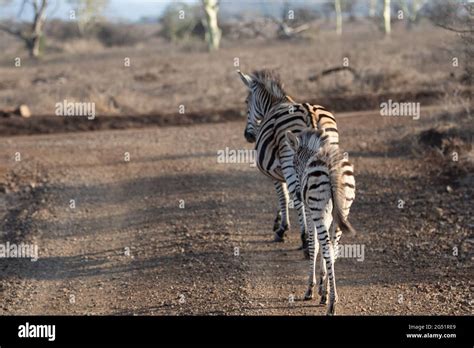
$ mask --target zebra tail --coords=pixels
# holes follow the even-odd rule
[[[330,173],[331,191],[333,203],[333,218],[336,224],[343,232],[354,236],[357,232],[344,214],[343,210],[346,199],[346,194],[344,188],[341,163],[343,158],[342,154],[336,146],[330,146],[328,153]]]
[[[335,219],[337,226],[339,226],[343,233],[346,233],[350,235],[354,235],[358,233],[357,232],[349,221],[350,220],[346,219],[342,213],[342,210],[340,205],[336,203],[335,205],[334,203],[333,214],[333,218]],[[333,201],[337,202],[337,199]]]

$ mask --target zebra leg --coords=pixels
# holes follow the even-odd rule
[[[309,245],[308,247],[307,232],[306,215],[304,206],[302,202],[295,199],[295,208],[297,209],[300,227],[300,231],[301,245],[298,249],[299,250],[303,250],[304,255],[306,259],[310,259]]]
[[[279,228],[281,224],[281,210],[277,210],[277,213],[274,221],[273,232],[276,232]]]
[[[334,245],[334,261],[336,261],[340,253],[339,252],[339,241],[342,235],[342,231],[338,226],[335,230]]]
[[[280,152],[281,168],[291,197],[293,198],[294,206],[297,209],[301,233],[302,246],[299,249],[303,249],[306,258],[309,258],[309,254],[308,247],[306,239],[306,230],[307,232],[305,209],[301,196],[301,190],[296,173],[293,165],[293,161],[292,150],[285,144]]]
[[[329,246],[329,253],[325,256],[325,260],[327,265],[328,271],[329,284],[330,286],[329,301],[327,315],[334,315],[336,311],[336,304],[338,301],[338,297],[337,293],[336,286],[334,255],[334,251],[332,243]]]
[[[308,278],[308,288],[304,296],[304,300],[309,300],[313,298],[313,292],[316,280],[315,272],[316,264],[316,260],[318,255],[319,249],[319,242],[315,238],[317,233],[312,222],[309,214],[307,214],[308,218],[307,224],[308,226],[308,248],[309,252],[310,264]]]
[[[308,235],[301,234],[302,244],[301,248],[304,252],[305,258],[309,258],[311,262],[311,249],[315,247],[314,254],[314,264],[316,264],[318,254],[319,250],[319,243],[317,239],[316,240],[317,233],[316,229],[311,217],[311,212],[305,204],[304,210],[305,208],[305,213],[308,231]],[[312,232],[313,236],[313,241],[314,245],[312,248],[309,242],[309,236]]]
[[[328,296],[328,276],[327,265],[323,253],[328,253],[327,249],[323,249],[320,258],[320,276],[318,284],[318,293],[321,298],[320,300],[320,304],[326,304]],[[324,225],[317,226],[321,229],[328,225],[330,225],[328,235],[325,240],[329,248],[329,240],[334,241],[334,233],[335,227],[334,222],[328,220],[332,220],[328,218],[330,214],[331,209],[327,209],[325,215]]]
[[[327,275],[328,259],[331,254],[331,250],[332,244],[330,234],[332,219],[332,202],[328,195],[328,190],[319,190],[310,192],[310,197],[317,197],[319,198],[308,201],[308,208],[311,214],[311,216],[317,235],[318,242],[320,246],[320,275],[318,287],[318,293],[321,297],[320,304],[326,304],[327,300],[327,291],[328,287],[327,284],[328,277]]]
[[[321,226],[317,233],[321,251],[321,269],[325,272],[327,267],[327,277],[322,275],[320,281],[319,288],[321,296],[321,300],[320,304],[325,304],[327,300],[327,290],[326,279],[328,279],[330,289],[329,296],[328,315],[331,315],[335,313],[335,307],[337,300],[337,294],[335,286],[334,261],[334,251],[332,242],[330,241],[330,237],[328,231],[324,225],[317,225],[322,219],[317,217],[317,213],[312,212],[315,225]]]
[[[275,220],[274,227],[274,233],[275,231],[274,240],[276,242],[284,242],[285,232],[289,230],[289,215],[288,208],[289,198],[287,186],[286,182],[274,181],[274,183],[278,197],[279,203],[279,211]]]
[[[328,287],[327,280],[327,270],[323,255],[322,256],[323,250],[320,251],[322,251],[320,255],[320,275],[318,283],[318,294],[321,298],[320,300],[320,304],[326,304],[327,302],[327,292]]]

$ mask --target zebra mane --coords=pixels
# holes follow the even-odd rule
[[[268,94],[277,99],[284,99],[287,95],[283,88],[283,84],[280,79],[279,74],[272,70],[263,69],[263,70],[254,71],[252,74],[252,80],[264,88]]]
[[[304,129],[298,136],[301,142],[301,147],[316,152],[323,148],[326,143],[327,139],[328,138],[324,138],[325,133],[323,129]]]
[[[330,169],[335,170],[339,169],[344,158],[339,148],[330,144],[328,136],[324,129],[307,129],[303,131],[298,135],[301,142],[301,148],[308,150],[318,157],[323,160]]]

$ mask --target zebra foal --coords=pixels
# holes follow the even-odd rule
[[[355,182],[352,164],[344,158],[338,147],[332,144],[330,137],[324,130],[307,129],[296,135],[290,131],[286,131],[286,142],[291,150],[293,163],[301,193],[302,200],[306,210],[310,262],[308,288],[305,294],[305,300],[313,299],[313,291],[316,281],[315,271],[318,252],[321,246],[321,269],[318,293],[321,297],[321,303],[325,304],[327,300],[327,289],[329,284],[329,292],[328,315],[334,315],[338,299],[334,266],[337,254],[339,240],[342,232],[355,232],[347,219],[350,208],[355,197]]]

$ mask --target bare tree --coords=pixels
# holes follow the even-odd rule
[[[412,7],[410,13],[410,22],[413,23],[417,20],[417,16],[419,11],[424,4],[425,0],[412,0]]]
[[[104,10],[108,4],[108,0],[68,0],[77,12],[77,22],[80,34],[83,35],[88,31],[96,19]]]
[[[0,24],[0,30],[17,37],[24,41],[29,52],[32,57],[39,57],[40,53],[41,42],[44,34],[44,27],[46,19],[46,9],[48,4],[48,0],[24,0],[21,5],[20,16],[26,4],[31,4],[33,9],[34,17],[30,28],[26,30],[18,29],[8,26]]]
[[[461,80],[468,86],[472,86],[474,73],[474,3],[470,2],[462,3],[452,0],[436,3],[427,15],[431,21],[437,26],[458,34],[459,38],[459,45],[452,52],[456,55],[460,53],[465,57],[455,57],[456,61],[460,60],[459,66],[464,66],[464,74]]]
[[[384,23],[385,34],[388,35],[390,35],[391,31],[391,7],[390,0],[384,0],[384,9],[383,13]]]
[[[336,18],[336,31],[338,35],[342,35],[342,26],[343,18],[342,16],[343,12],[347,13],[350,21],[355,19],[355,14],[356,0],[334,0],[334,7]]]
[[[277,37],[280,39],[292,39],[296,37],[303,32],[310,28],[309,22],[311,21],[309,18],[303,19],[304,23],[299,20],[295,20],[296,12],[298,12],[298,9],[291,9],[289,2],[285,0],[282,10],[280,19],[274,17],[270,15],[267,17],[278,26],[277,33]],[[308,14],[307,10],[300,9],[298,16],[302,20],[302,14],[304,13]],[[291,22],[296,22],[303,23],[297,26],[290,25]]]
[[[208,44],[209,50],[217,50],[219,47],[221,36],[221,31],[218,26],[217,16],[219,7],[218,0],[202,0],[205,13],[205,25],[206,29],[205,38]]]
[[[410,28],[416,22],[418,13],[425,1],[426,0],[412,0],[411,3],[411,9],[408,4],[407,0],[399,0],[399,2],[404,13],[407,17],[407,27]]]
[[[377,0],[370,0],[369,9],[369,16],[370,18],[374,18],[376,14],[377,4]]]
[[[335,4],[336,20],[336,31],[338,35],[342,35],[342,15],[341,4],[341,0],[335,0]]]

